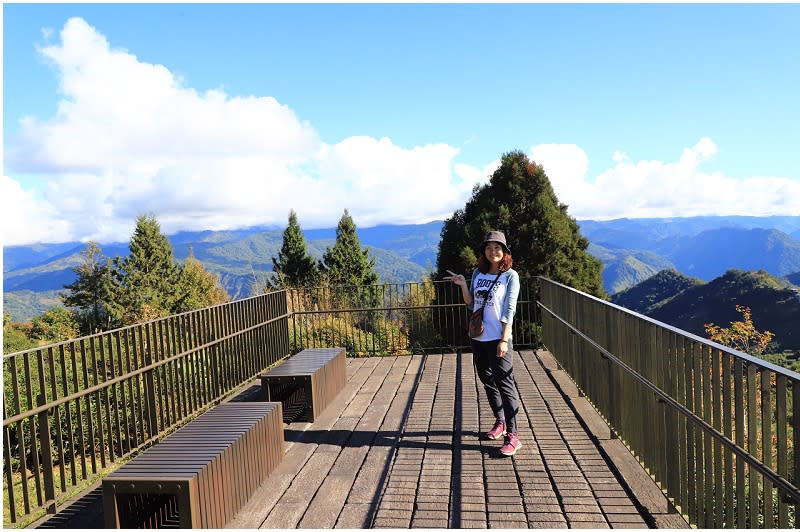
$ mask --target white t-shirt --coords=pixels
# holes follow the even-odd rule
[[[483,311],[484,331],[482,335],[473,339],[480,341],[487,341],[498,340],[502,338],[502,324],[500,320],[502,313],[502,307],[507,291],[509,276],[501,274],[492,288],[491,296],[487,291],[497,277],[497,274],[488,273],[484,274],[479,272],[472,280],[473,294],[474,301],[473,304],[473,309],[478,310],[483,304],[488,294],[488,301]]]

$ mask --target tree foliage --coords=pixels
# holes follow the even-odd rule
[[[72,312],[63,307],[55,307],[36,317],[32,321],[32,326],[30,336],[32,339],[39,340],[49,343],[59,342],[78,337],[80,333],[80,327]]]
[[[89,241],[85,250],[81,252],[82,260],[81,264],[73,269],[77,277],[73,283],[63,286],[68,291],[61,294],[62,303],[67,307],[75,309],[75,317],[83,334],[90,334],[108,328],[110,317],[109,309],[112,304],[112,297],[111,260],[105,257],[97,243]]]
[[[224,303],[229,300],[228,294],[220,284],[219,276],[206,270],[200,261],[195,258],[190,249],[190,253],[180,270],[176,301],[172,309],[173,313],[185,312]]]
[[[74,269],[77,279],[64,287],[67,291],[61,295],[64,306],[73,308],[82,333],[88,334],[105,329],[127,325],[226,302],[229,298],[216,275],[207,271],[191,252],[182,267],[176,263],[172,246],[168,239],[161,231],[159,222],[153,215],[142,215],[136,218],[136,226],[129,243],[129,255],[111,260],[105,257],[97,244],[90,241],[83,253],[83,262]]]
[[[336,233],[336,241],[333,247],[328,247],[320,264],[320,269],[326,276],[329,285],[370,285],[378,282],[378,275],[374,270],[375,258],[370,256],[369,250],[362,247],[356,231],[356,225],[346,208],[338,223]]]
[[[273,269],[276,275],[271,284],[272,289],[308,287],[316,285],[319,278],[319,271],[316,261],[308,253],[305,239],[294,210],[290,210],[288,221],[288,225],[283,234],[283,242],[277,258],[272,257]]]
[[[26,350],[36,346],[36,342],[31,340],[21,324],[12,322],[10,313],[3,313],[3,353],[9,353]]]
[[[335,246],[327,248],[320,263],[320,270],[323,274],[327,283],[332,289],[332,300],[338,305],[366,308],[375,307],[379,303],[380,299],[376,285],[379,277],[374,268],[376,259],[370,256],[369,250],[362,247],[356,231],[356,225],[346,208],[337,226]],[[370,319],[366,320],[367,328],[376,323],[377,316],[370,315]]]
[[[764,353],[774,336],[772,332],[766,331],[762,332],[758,331],[753,323],[750,308],[737,304],[736,309],[742,316],[742,321],[732,321],[729,328],[722,328],[712,323],[705,324],[705,330],[711,340],[746,353],[758,356]]]
[[[448,269],[469,273],[477,261],[476,250],[489,230],[499,230],[505,232],[514,260],[514,268],[523,276],[543,276],[591,294],[602,297],[606,296],[602,287],[601,262],[587,252],[589,241],[581,235],[576,220],[567,214],[567,206],[559,201],[543,168],[531,160],[522,151],[514,151],[503,155],[500,166],[492,175],[488,184],[476,186],[464,209],[457,210],[444,224],[437,259],[437,274],[441,277]]]
[[[159,223],[153,215],[139,215],[136,221],[136,227],[129,243],[129,256],[122,258],[116,258],[113,263],[114,295],[110,313],[119,322],[125,324],[145,321],[168,315],[172,312],[178,298],[177,290],[179,270],[174,260],[173,249],[167,237],[161,231]]]

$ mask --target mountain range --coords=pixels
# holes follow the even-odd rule
[[[686,218],[619,219],[606,221],[578,220],[582,233],[591,242],[588,251],[604,262],[603,283],[610,295],[642,282],[662,270],[672,269],[708,282],[732,268],[744,270],[763,270],[798,284],[800,273],[800,216],[751,217],[717,216]],[[191,253],[210,271],[219,274],[221,283],[233,298],[247,297],[255,286],[263,286],[272,270],[272,257],[277,255],[282,243],[283,228],[252,227],[238,230],[181,232],[169,236],[177,260],[182,261]],[[74,279],[73,267],[79,264],[84,242],[4,247],[3,252],[3,308],[17,321],[27,320],[58,303],[58,293]],[[387,225],[358,229],[359,238],[376,259],[376,267],[382,282],[399,283],[420,280],[434,269],[443,221],[415,225]],[[335,239],[335,228],[304,230],[309,253],[319,260]],[[105,255],[111,257],[128,255],[128,243],[99,243]]]
[[[764,271],[745,271],[732,269],[709,282],[683,275],[673,270],[664,270],[637,285],[611,296],[613,303],[699,336],[706,337],[704,324],[712,323],[726,329],[733,321],[741,321],[742,317],[736,310],[736,304],[751,308],[753,323],[758,331],[770,331],[775,335],[773,340],[779,350],[800,351],[800,290],[785,279],[778,278]]]
[[[708,281],[722,275],[729,269],[754,270],[762,269],[780,278],[800,271],[800,216],[747,217],[743,216],[714,217],[623,219],[604,221],[579,221],[581,232],[590,242],[588,252],[601,259],[604,265],[603,276],[604,286],[609,294],[614,294],[639,283],[661,270],[670,269]]]

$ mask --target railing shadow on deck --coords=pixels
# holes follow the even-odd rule
[[[542,332],[545,345],[675,505],[693,524],[701,528],[785,528],[795,526],[800,493],[797,486],[797,474],[800,470],[800,416],[800,374],[696,336],[547,279],[542,279],[539,305],[542,310]]]

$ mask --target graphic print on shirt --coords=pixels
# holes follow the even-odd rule
[[[475,296],[479,307],[485,303],[487,305],[492,302],[492,298],[499,288],[501,283],[495,282],[494,275],[491,279],[483,278],[478,278],[476,282]],[[487,301],[488,287],[492,285],[493,283],[492,294],[490,294]]]
[[[474,308],[477,309],[486,304],[483,312],[484,324],[484,333],[479,337],[474,339],[481,341],[495,340],[501,338],[502,334],[502,325],[500,321],[500,317],[502,312],[502,303],[505,297],[508,281],[507,275],[501,275],[498,279],[496,274],[479,274],[474,281]],[[492,286],[491,295],[489,292],[489,286]]]

